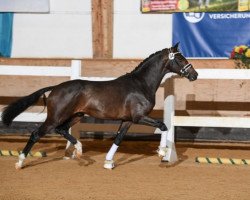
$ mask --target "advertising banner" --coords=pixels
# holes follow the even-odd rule
[[[0,57],[9,57],[11,56],[12,40],[12,35],[13,17],[13,13],[0,13]]]
[[[141,9],[142,13],[157,12],[190,12],[219,12],[238,11],[249,11],[250,9],[250,0],[141,0]]]
[[[229,12],[227,13],[223,12],[221,13],[177,13],[173,14],[173,19],[172,38],[173,44],[180,42],[180,48],[184,55],[188,57],[225,57],[229,58],[232,51],[235,47],[241,45],[250,46],[250,12]]]

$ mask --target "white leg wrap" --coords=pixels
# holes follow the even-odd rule
[[[167,147],[163,147],[159,146],[157,152],[159,157],[163,157],[167,155],[168,148]]]
[[[161,158],[167,155],[167,149],[168,151],[167,144],[167,137],[168,131],[164,131],[161,133],[161,137],[160,146],[158,148],[157,152],[159,157],[161,157]]]
[[[82,146],[81,142],[77,140],[77,143],[74,145],[75,149],[74,156],[77,156],[75,157],[80,158],[82,155]]]
[[[70,147],[71,143],[70,141],[67,141],[66,148],[65,147],[66,150]]]
[[[23,167],[23,163],[25,159],[25,156],[22,152],[19,156],[19,160],[18,161],[15,165],[16,170],[17,169],[21,169]]]
[[[113,144],[106,156],[106,160],[109,160],[107,161],[112,160],[113,160],[114,155],[116,152],[119,146],[118,146],[115,144]]]
[[[110,149],[106,156],[106,159],[104,163],[104,168],[109,169],[113,169],[114,167],[114,163],[113,159],[114,155],[116,152],[119,146],[118,146],[115,144],[113,144]]]
[[[114,161],[112,160],[105,160],[104,165],[105,170],[106,169],[110,169],[110,170],[114,168]]]

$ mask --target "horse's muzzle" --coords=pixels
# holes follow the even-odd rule
[[[195,72],[191,74],[189,74],[188,79],[191,81],[195,81],[197,79],[198,75],[198,74],[199,73]]]

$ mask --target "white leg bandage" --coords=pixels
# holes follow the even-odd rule
[[[19,156],[19,160],[18,161],[15,165],[16,169],[21,169],[23,165],[24,159],[25,161],[25,157],[24,153],[21,153]]]
[[[82,153],[82,146],[81,142],[77,140],[77,143],[73,146],[78,150],[76,151]]]
[[[161,137],[160,146],[159,146],[157,151],[159,156],[162,157],[166,156],[168,148],[167,147],[167,136],[168,132],[167,131],[163,131],[161,134]]]
[[[73,154],[73,159],[75,157],[80,158],[82,155],[82,146],[81,142],[77,140],[77,143],[74,145],[75,149],[74,153]]]
[[[113,160],[114,155],[116,152],[119,146],[118,146],[115,144],[113,144],[106,156],[106,160]]]

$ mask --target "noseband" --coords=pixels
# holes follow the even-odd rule
[[[180,75],[183,76],[188,76],[189,74],[188,69],[193,66],[189,63],[188,64],[182,67],[180,71]],[[170,49],[170,51],[168,57],[169,59],[172,63],[175,62],[180,66],[179,62],[176,60],[175,59],[175,55],[178,54],[182,54],[179,52],[172,53]]]

